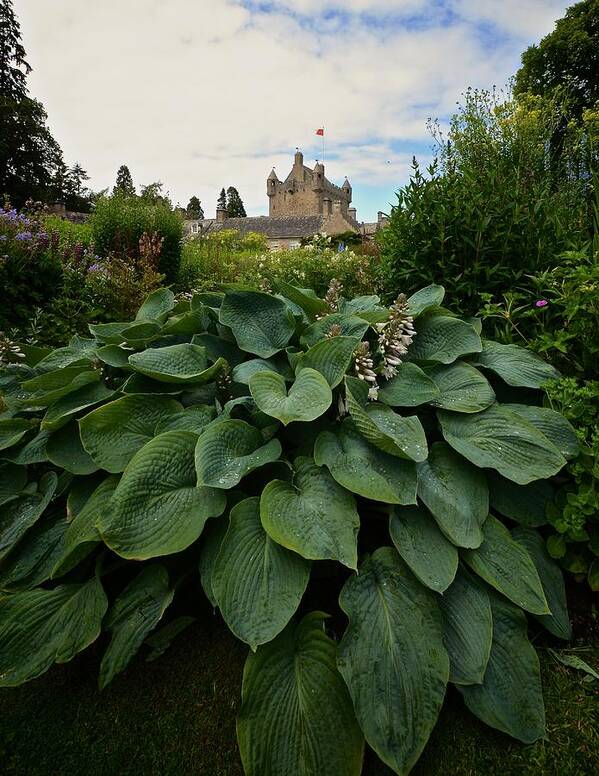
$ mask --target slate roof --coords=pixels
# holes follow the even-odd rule
[[[271,238],[297,238],[310,237],[323,229],[324,219],[323,215],[312,215],[310,216],[295,216],[273,217],[266,216],[238,218],[228,218],[224,221],[219,223],[214,219],[205,219],[198,222],[204,233],[226,229],[233,229],[244,235],[250,232],[262,233]]]

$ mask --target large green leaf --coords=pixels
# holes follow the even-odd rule
[[[316,321],[307,328],[302,334],[300,340],[301,344],[306,347],[312,347],[324,338],[330,335],[333,328],[340,330],[337,333],[342,336],[349,336],[361,339],[369,327],[369,323],[353,314],[335,313],[324,317]]]
[[[398,367],[396,376],[384,384],[379,391],[378,400],[393,407],[398,406],[411,407],[430,402],[439,397],[440,392],[435,382],[419,367],[415,363],[405,362]]]
[[[479,336],[471,325],[459,319],[441,315],[430,315],[418,320],[417,333],[414,342],[410,347],[410,358],[427,362],[437,362],[448,364],[467,354],[478,352],[482,349],[482,344]]]
[[[228,419],[216,423],[205,430],[198,440],[195,452],[195,462],[198,486],[209,486],[221,489],[229,489],[234,487],[250,472],[266,464],[277,460],[282,452],[280,442],[275,438],[264,444],[262,435],[259,430],[242,420]]]
[[[360,521],[353,496],[335,482],[326,470],[317,466],[311,459],[299,457],[294,463],[295,475],[293,484],[280,480],[272,480],[262,492],[260,509],[262,523],[266,531],[275,542],[309,559],[334,559],[353,569],[357,568],[357,537]]]
[[[69,346],[56,349],[51,352],[39,361],[36,366],[38,371],[48,371],[62,368],[74,365],[90,364],[91,360],[96,357],[97,344],[96,340],[83,338],[76,335],[70,339]]]
[[[550,408],[518,404],[503,404],[505,408],[517,414],[533,426],[549,440],[567,460],[576,457],[580,451],[580,446],[575,430],[562,414]]]
[[[496,595],[491,595],[493,621],[493,641],[483,683],[458,687],[468,708],[485,723],[525,743],[532,743],[545,734],[545,716],[538,657],[535,650],[528,640],[526,618],[518,608]]]
[[[276,418],[286,425],[294,421],[301,421],[305,422],[314,420],[324,413],[332,403],[332,393],[326,378],[319,372],[310,368],[304,368],[299,371],[288,393],[284,377],[272,371],[259,372],[250,377],[249,384],[251,394],[260,410],[271,416]]]
[[[95,577],[86,583],[63,585],[50,590],[40,588],[0,598],[0,686],[15,686],[34,678],[46,671],[54,663],[65,663],[94,641],[100,633],[102,620],[107,607],[107,600],[99,580]]]
[[[326,465],[336,481],[348,490],[369,499],[395,504],[416,504],[417,475],[415,463],[386,453],[370,444],[356,429],[351,419],[346,419],[335,432],[323,431],[317,438],[314,449],[314,459],[318,466]]]
[[[490,470],[487,474],[491,508],[525,526],[536,527],[547,524],[546,508],[554,499],[555,491],[552,485],[546,480],[538,480],[525,485],[519,485]]]
[[[255,649],[259,645],[271,641],[287,624],[297,609],[307,586],[310,574],[310,562],[274,542],[264,530],[260,517],[260,497],[242,500],[231,510],[228,529],[216,558],[212,573],[211,586],[223,617],[234,634]]]
[[[4,450],[18,443],[24,437],[26,433],[35,427],[30,420],[19,418],[8,418],[6,419],[0,419],[0,450]]]
[[[67,424],[51,434],[47,441],[46,450],[48,459],[54,464],[73,474],[82,475],[90,474],[98,470],[98,466],[83,447],[80,436],[80,432],[77,421],[73,419]]]
[[[128,465],[113,495],[111,509],[100,518],[99,529],[106,544],[122,557],[138,560],[175,553],[184,549],[198,538],[208,518],[223,513],[227,501],[221,490],[196,486],[196,475],[194,457],[197,435],[183,431],[171,431],[154,438],[136,453]]]
[[[114,392],[101,383],[92,383],[68,394],[57,401],[49,407],[41,423],[42,430],[55,431],[68,423],[77,413],[111,398]]]
[[[395,412],[388,406],[378,403],[367,403],[368,386],[365,382],[353,377],[345,377],[346,397],[349,411],[359,432],[373,445],[389,454],[417,461],[425,460],[428,453],[426,437],[420,421],[417,416],[404,417]]]
[[[101,377],[100,370],[92,370],[87,366],[73,366],[44,373],[24,382],[21,387],[30,394],[24,402],[28,405],[38,407],[47,407],[64,396],[86,385],[99,382]]]
[[[519,526],[512,531],[513,538],[519,543],[526,548],[537,570],[551,614],[547,615],[535,615],[541,624],[551,633],[559,638],[569,640],[572,635],[568,612],[564,581],[562,571],[556,562],[552,559],[547,551],[545,542],[538,532],[532,529]]]
[[[0,509],[0,560],[4,558],[41,516],[52,499],[57,486],[58,480],[55,472],[48,472],[39,479],[38,490],[34,492],[24,491],[16,498],[4,504]]]
[[[284,301],[265,293],[254,291],[232,291],[226,293],[219,312],[219,322],[230,327],[240,348],[264,358],[268,358],[286,346],[295,330],[295,323],[292,315]]]
[[[490,385],[484,376],[475,368],[460,361],[447,366],[436,366],[427,373],[437,386],[440,394],[429,401],[433,406],[464,413],[475,413],[485,409],[495,402],[495,395]]]
[[[549,610],[539,575],[528,551],[512,538],[507,528],[490,514],[483,527],[484,541],[478,549],[463,550],[462,555],[467,564],[485,581],[520,607],[534,614],[548,614]]]
[[[491,649],[493,634],[493,622],[489,596],[483,584],[469,574],[461,565],[454,581],[439,600],[439,605],[443,616],[444,626],[444,642],[450,658],[450,681],[459,685],[479,684],[483,681]]]
[[[348,578],[342,590],[338,603],[349,618],[349,625],[338,649],[338,667],[350,690],[359,723],[368,743],[383,761],[398,774],[407,774],[419,758],[435,724],[444,699],[449,672],[449,660],[444,646],[441,616],[434,593],[416,581],[394,548],[382,547],[364,561],[359,574]]]
[[[70,521],[66,530],[61,556],[56,561],[51,574],[53,578],[59,577],[72,569],[96,547],[102,540],[97,525],[110,508],[110,502],[119,480],[119,476],[109,476],[96,486],[81,508]]]
[[[135,453],[154,436],[154,430],[159,422],[182,410],[182,406],[173,399],[161,396],[150,396],[128,395],[106,404],[91,412],[79,420],[81,439],[84,447],[96,464],[107,471],[115,473],[123,471]]]
[[[494,372],[498,375],[509,385],[516,387],[540,388],[544,383],[559,376],[559,372],[553,367],[535,354],[521,347],[511,344],[505,345],[489,340],[483,340],[483,348],[481,352],[471,359],[472,363]]]
[[[418,495],[432,513],[440,528],[450,541],[457,546],[474,548],[479,546],[483,539],[481,528],[488,514],[489,504],[488,489],[484,473],[459,456],[446,443],[438,442],[432,445],[428,460],[418,464]]]
[[[442,285],[432,284],[421,289],[410,296],[407,300],[410,314],[416,317],[429,309],[438,307],[442,304],[445,294],[445,290]]]
[[[168,573],[163,566],[156,564],[145,567],[129,584],[117,598],[108,613],[104,623],[105,627],[113,635],[101,662],[98,686],[102,689],[111,682],[115,675],[123,671],[142,645],[146,637],[154,628],[173,599],[174,591],[170,586]]]
[[[200,435],[205,429],[216,417],[216,409],[212,406],[201,404],[188,407],[186,410],[170,414],[158,422],[154,430],[154,434],[157,435],[166,431],[179,430],[189,431]]]
[[[23,489],[27,483],[27,468],[24,466],[18,466],[12,463],[0,463],[0,506],[15,499]]]
[[[327,310],[327,303],[321,299],[310,289],[301,289],[287,283],[277,278],[274,282],[275,287],[282,295],[300,308],[312,319],[319,314]]]
[[[470,415],[453,413],[441,410],[438,413],[443,435],[449,444],[458,452],[477,466],[494,468],[505,477],[520,484],[526,484],[536,479],[545,479],[557,473],[566,463],[558,449],[540,432],[530,423],[514,412],[496,403],[482,412]]]
[[[307,615],[298,625],[292,623],[273,641],[258,648],[257,653],[248,655],[243,678],[242,703],[237,724],[239,746],[246,776],[359,776],[362,770],[363,738],[356,722],[348,691],[335,665],[336,645],[323,631],[324,614],[314,612]]]
[[[287,379],[292,379],[292,375],[289,370],[288,363],[285,370],[285,364],[273,358],[269,359],[254,358],[237,365],[233,370],[232,375],[233,381],[239,383],[247,385],[251,377],[255,374],[262,371],[272,371],[280,374]]]
[[[64,515],[59,512],[53,515],[42,518],[26,533],[24,537],[9,554],[5,559],[0,568],[0,590],[6,591],[25,590],[35,587],[50,578],[52,570],[56,562],[63,552],[63,545],[64,535],[68,524]]]
[[[175,295],[169,288],[161,288],[152,292],[148,295],[139,309],[136,316],[136,320],[155,320],[165,318],[173,309],[175,305]]]
[[[145,643],[151,650],[146,658],[146,662],[150,662],[160,657],[170,646],[176,637],[192,624],[196,622],[196,618],[191,616],[181,616],[169,622],[152,633],[145,639]]]
[[[336,387],[342,380],[351,362],[354,351],[359,342],[357,337],[335,336],[323,340],[310,348],[300,359],[296,372],[303,368],[311,368],[321,373],[326,379],[331,388]]]
[[[389,529],[391,538],[398,552],[420,582],[427,587],[439,593],[445,591],[454,579],[458,565],[458,552],[454,545],[449,542],[441,532],[435,522],[426,511],[418,507],[395,508],[390,520]]]
[[[6,460],[22,466],[28,466],[33,464],[46,462],[48,459],[46,449],[48,440],[51,434],[49,431],[40,431],[36,436],[19,447],[13,447],[8,451],[3,451],[3,458]]]
[[[193,384],[200,385],[214,380],[222,369],[225,361],[219,360],[209,367],[205,348],[191,343],[184,343],[160,348],[148,348],[142,352],[133,354],[129,358],[130,365],[138,372],[160,382],[171,383]]]
[[[223,518],[208,520],[202,535],[199,560],[198,566],[200,574],[200,579],[202,587],[206,596],[214,608],[218,606],[212,585],[212,575],[215,563],[220,547],[228,529],[228,521]]]

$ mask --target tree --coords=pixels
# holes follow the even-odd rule
[[[150,204],[164,204],[171,208],[171,201],[167,194],[162,194],[163,184],[161,181],[155,181],[145,186],[141,186],[140,198]]]
[[[217,200],[217,209],[227,209],[227,197],[225,189],[223,187]]]
[[[68,169],[64,177],[63,190],[63,200],[67,209],[79,212],[89,212],[91,204],[91,192],[84,186],[84,182],[89,180],[89,175],[77,161],[72,167]]]
[[[247,215],[241,198],[236,188],[231,186],[227,190],[227,201],[226,205],[227,211],[227,215],[229,218],[240,217],[246,217]]]
[[[60,196],[57,186],[63,165],[61,149],[52,136],[47,126],[47,115],[42,104],[28,96],[26,78],[31,69],[26,60],[26,53],[22,44],[20,28],[13,9],[11,0],[0,0],[0,196],[7,196],[14,206],[21,207],[28,198],[46,201]]]
[[[113,193],[120,193],[126,196],[135,196],[135,188],[131,174],[127,165],[123,164],[119,168],[117,172],[116,181],[115,185],[113,189]]]
[[[599,102],[599,0],[584,0],[568,8],[564,18],[557,21],[555,29],[537,44],[530,46],[522,56],[522,66],[516,75],[515,94],[528,92],[542,96],[553,96],[558,92],[564,92],[571,116],[581,120],[585,109],[592,109]]]
[[[18,102],[26,98],[27,94],[26,77],[32,69],[26,60],[26,53],[21,41],[20,26],[14,13],[12,0],[0,0],[0,95],[4,98]]]
[[[200,220],[204,219],[204,212],[200,201],[197,196],[193,195],[190,199],[186,209],[187,218]]]

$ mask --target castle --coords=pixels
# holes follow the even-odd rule
[[[269,216],[228,218],[226,208],[222,206],[217,206],[215,219],[185,220],[186,235],[190,237],[224,229],[233,229],[243,234],[254,232],[265,234],[268,240],[269,248],[274,249],[298,247],[304,239],[309,239],[319,232],[332,236],[352,232],[368,239],[387,222],[381,212],[376,223],[368,224],[358,222],[356,209],[352,206],[352,188],[347,178],[340,188],[326,179],[324,164],[317,161],[313,169],[305,165],[303,155],[300,150],[296,149],[293,166],[284,181],[280,181],[274,169],[269,174],[266,185],[269,204]]]

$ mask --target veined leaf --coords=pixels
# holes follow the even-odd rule
[[[136,316],[136,320],[159,320],[166,317],[173,309],[175,305],[175,295],[169,288],[161,288],[152,292],[148,295],[139,309]]]
[[[489,340],[483,340],[483,348],[481,352],[471,359],[472,363],[494,372],[509,385],[516,387],[525,387],[538,389],[549,380],[559,377],[559,373],[556,369],[529,350],[512,344],[505,345]]]
[[[106,544],[122,557],[138,560],[180,552],[199,537],[207,519],[224,511],[226,500],[224,493],[218,489],[197,487],[194,454],[198,436],[190,432],[171,431],[154,438],[135,454],[125,470],[112,498],[111,509],[100,518],[99,529]]]
[[[23,538],[4,560],[0,569],[0,590],[6,591],[27,590],[35,587],[50,578],[53,567],[62,553],[64,536],[68,524],[63,514],[57,513],[49,517],[40,519],[26,534]]]
[[[3,458],[8,461],[23,466],[46,462],[48,460],[46,448],[51,432],[47,431],[39,431],[37,435],[19,447],[14,447],[7,451],[3,451]]]
[[[242,384],[248,385],[251,377],[258,372],[267,371],[272,371],[282,375],[285,379],[293,379],[287,364],[287,374],[283,364],[277,362],[274,358],[266,359],[254,358],[237,365],[233,370],[232,375],[233,381]]]
[[[273,641],[258,648],[257,653],[248,655],[243,678],[242,703],[237,724],[237,735],[246,776],[311,776],[316,773],[331,776],[359,776],[362,768],[363,738],[356,722],[350,697],[335,664],[336,645],[323,631],[323,613],[312,612],[297,625],[293,622]]]
[[[169,587],[169,579],[167,571],[163,566],[157,564],[145,567],[124,590],[117,598],[107,614],[105,626],[112,634],[111,641],[103,657],[100,668],[99,685],[101,690],[111,682],[115,675],[123,671],[142,645],[146,636],[152,631],[172,601],[174,590]]]
[[[314,449],[314,459],[318,466],[326,465],[334,479],[347,490],[372,500],[395,504],[415,504],[417,483],[415,463],[386,453],[370,444],[357,430],[349,418],[335,432],[323,431],[317,438]]]
[[[138,372],[160,382],[185,384],[190,383],[200,385],[214,380],[224,365],[224,361],[220,359],[209,367],[205,348],[189,343],[184,343],[160,348],[148,348],[142,352],[133,354],[129,358],[130,365]]]
[[[492,594],[491,601],[493,620],[493,639],[491,651],[482,685],[458,686],[468,708],[485,723],[525,743],[533,743],[545,734],[545,716],[538,657],[535,650],[528,640],[526,618],[522,611],[498,596]]]
[[[12,463],[0,463],[0,506],[15,499],[23,489],[27,483],[28,476],[26,467],[22,466],[18,466]]]
[[[272,480],[262,491],[260,510],[263,527],[274,541],[308,559],[335,559],[354,570],[357,565],[357,535],[360,523],[354,499],[345,489],[338,485],[326,470],[317,466],[311,459],[299,457],[294,463],[295,475],[293,484],[280,480]]]
[[[398,368],[397,375],[384,384],[379,391],[378,400],[393,407],[398,406],[411,407],[430,402],[439,397],[440,391],[436,384],[422,369],[412,362],[403,362]]]
[[[517,414],[537,429],[540,433],[544,434],[551,443],[556,446],[562,455],[567,459],[575,458],[580,453],[580,446],[575,430],[565,417],[558,412],[549,408],[518,404],[503,404],[504,408]]]
[[[538,573],[528,551],[512,538],[507,528],[490,514],[483,527],[484,542],[477,550],[463,550],[462,555],[467,564],[485,581],[520,607],[534,614],[548,614],[549,610]]]
[[[325,377],[314,369],[302,368],[288,392],[284,378],[279,374],[269,371],[259,372],[250,377],[249,384],[251,394],[258,407],[268,415],[276,418],[286,425],[294,421],[301,421],[305,422],[314,420],[324,413],[332,403],[332,393]]]
[[[337,313],[333,313],[322,318],[310,325],[302,334],[300,339],[301,345],[310,348],[315,345],[328,335],[331,331],[332,327],[339,327],[341,336],[349,336],[361,339],[369,327],[369,323],[353,314]]]
[[[520,484],[526,484],[536,479],[546,478],[555,475],[565,464],[565,460],[556,447],[530,423],[517,414],[496,403],[482,412],[470,415],[451,413],[441,410],[438,414],[443,434],[448,443],[458,452],[477,466],[494,468],[505,477]]]
[[[302,368],[310,368],[322,373],[331,388],[336,387],[342,380],[350,364],[355,349],[359,342],[358,337],[336,336],[325,339],[314,345],[301,357],[295,371],[299,372]]]
[[[538,480],[525,485],[519,485],[490,470],[487,474],[491,508],[525,526],[536,527],[547,524],[546,511],[547,505],[553,501],[555,493],[553,486],[547,480]]]
[[[449,542],[441,532],[432,517],[419,507],[402,507],[394,510],[389,523],[390,536],[398,552],[416,577],[422,584],[438,593],[445,591],[454,579],[458,565],[458,552],[454,545]]]
[[[19,418],[8,418],[6,419],[0,419],[0,450],[4,450],[18,443],[24,437],[26,433],[35,427],[30,420]]]
[[[86,583],[64,585],[48,590],[41,588],[0,598],[0,686],[16,686],[43,674],[53,663],[65,663],[92,643],[100,634],[102,619],[107,607],[107,600],[99,580],[95,577]]]
[[[195,451],[195,462],[198,486],[209,486],[221,489],[229,489],[234,487],[250,472],[266,464],[277,460],[282,452],[280,442],[275,438],[264,444],[260,431],[242,420],[228,419],[212,425],[199,437]]]
[[[555,561],[548,554],[544,540],[534,529],[518,526],[512,532],[513,538],[519,543],[526,548],[537,570],[551,614],[545,615],[535,615],[539,622],[551,633],[559,638],[569,640],[572,636],[572,632],[568,614],[566,595],[564,581],[561,569]]]
[[[444,642],[448,652],[450,661],[450,681],[459,685],[482,684],[491,651],[493,632],[493,622],[489,596],[484,586],[460,566],[454,581],[439,600],[439,605],[443,616],[444,626]]]
[[[327,310],[327,304],[322,299],[318,298],[314,292],[308,293],[309,289],[300,289],[279,279],[275,281],[275,287],[281,294],[300,308],[312,319],[317,315]]]
[[[264,358],[269,358],[287,345],[295,329],[295,322],[285,303],[277,298],[265,293],[254,291],[232,291],[226,293],[219,312],[219,322],[230,327],[241,349]]]
[[[37,407],[46,407],[71,392],[91,383],[96,383],[100,381],[101,374],[99,370],[92,370],[87,366],[73,366],[43,373],[21,384],[24,390],[31,393],[25,401],[27,405]]]
[[[432,445],[428,460],[418,464],[418,495],[430,510],[442,531],[453,544],[462,547],[478,547],[483,539],[481,527],[487,518],[489,506],[488,488],[484,474],[458,455],[446,443],[438,442]]]
[[[437,386],[440,394],[429,402],[434,406],[457,412],[468,413],[475,413],[485,409],[495,402],[495,395],[490,385],[484,376],[476,368],[457,360],[453,364],[446,366],[436,366],[427,373]]]
[[[79,420],[79,425],[83,446],[97,465],[109,472],[115,473],[123,471],[135,453],[154,436],[154,431],[158,423],[181,411],[182,405],[173,399],[161,396],[149,396],[127,395],[100,407]]]
[[[193,405],[185,410],[170,414],[158,422],[154,430],[154,434],[157,435],[167,431],[181,430],[201,434],[205,429],[216,417],[216,411],[213,406],[205,405]]]
[[[41,430],[55,431],[65,425],[79,412],[105,401],[113,396],[114,392],[106,387],[103,383],[92,383],[64,396],[49,407],[41,423]]]
[[[0,509],[0,560],[5,557],[42,515],[50,502],[57,487],[58,479],[55,472],[48,472],[40,478],[37,492],[24,491],[16,498],[3,505]]]
[[[428,309],[438,307],[442,304],[445,294],[445,288],[440,285],[432,284],[421,289],[410,296],[407,300],[410,314],[415,317],[420,315]]]
[[[482,349],[482,344],[479,336],[471,325],[459,319],[441,315],[431,315],[419,320],[417,330],[417,336],[410,348],[409,354],[411,359],[427,362],[437,362],[448,364],[467,354],[478,352]]]
[[[212,586],[212,575],[216,559],[221,545],[228,528],[228,520],[220,518],[208,521],[201,538],[201,542],[199,562],[199,568],[201,584],[206,596],[214,608],[218,606]]]
[[[242,500],[231,510],[228,530],[221,544],[212,573],[211,586],[223,617],[234,634],[255,649],[259,645],[269,642],[283,630],[297,609],[308,583],[310,572],[310,562],[274,542],[265,531],[260,520],[260,499],[256,497]]]
[[[46,449],[48,459],[57,466],[73,474],[80,475],[88,475],[98,470],[98,466],[83,447],[80,436],[80,432],[76,420],[71,420],[70,422],[51,434],[47,442]]]
[[[368,743],[385,763],[399,774],[407,774],[419,758],[435,724],[444,699],[449,672],[449,660],[443,644],[442,622],[435,595],[416,580],[393,548],[382,547],[363,563],[359,573],[347,579],[340,595],[339,604],[349,618],[349,625],[338,649],[338,667],[350,691],[359,723]]]

